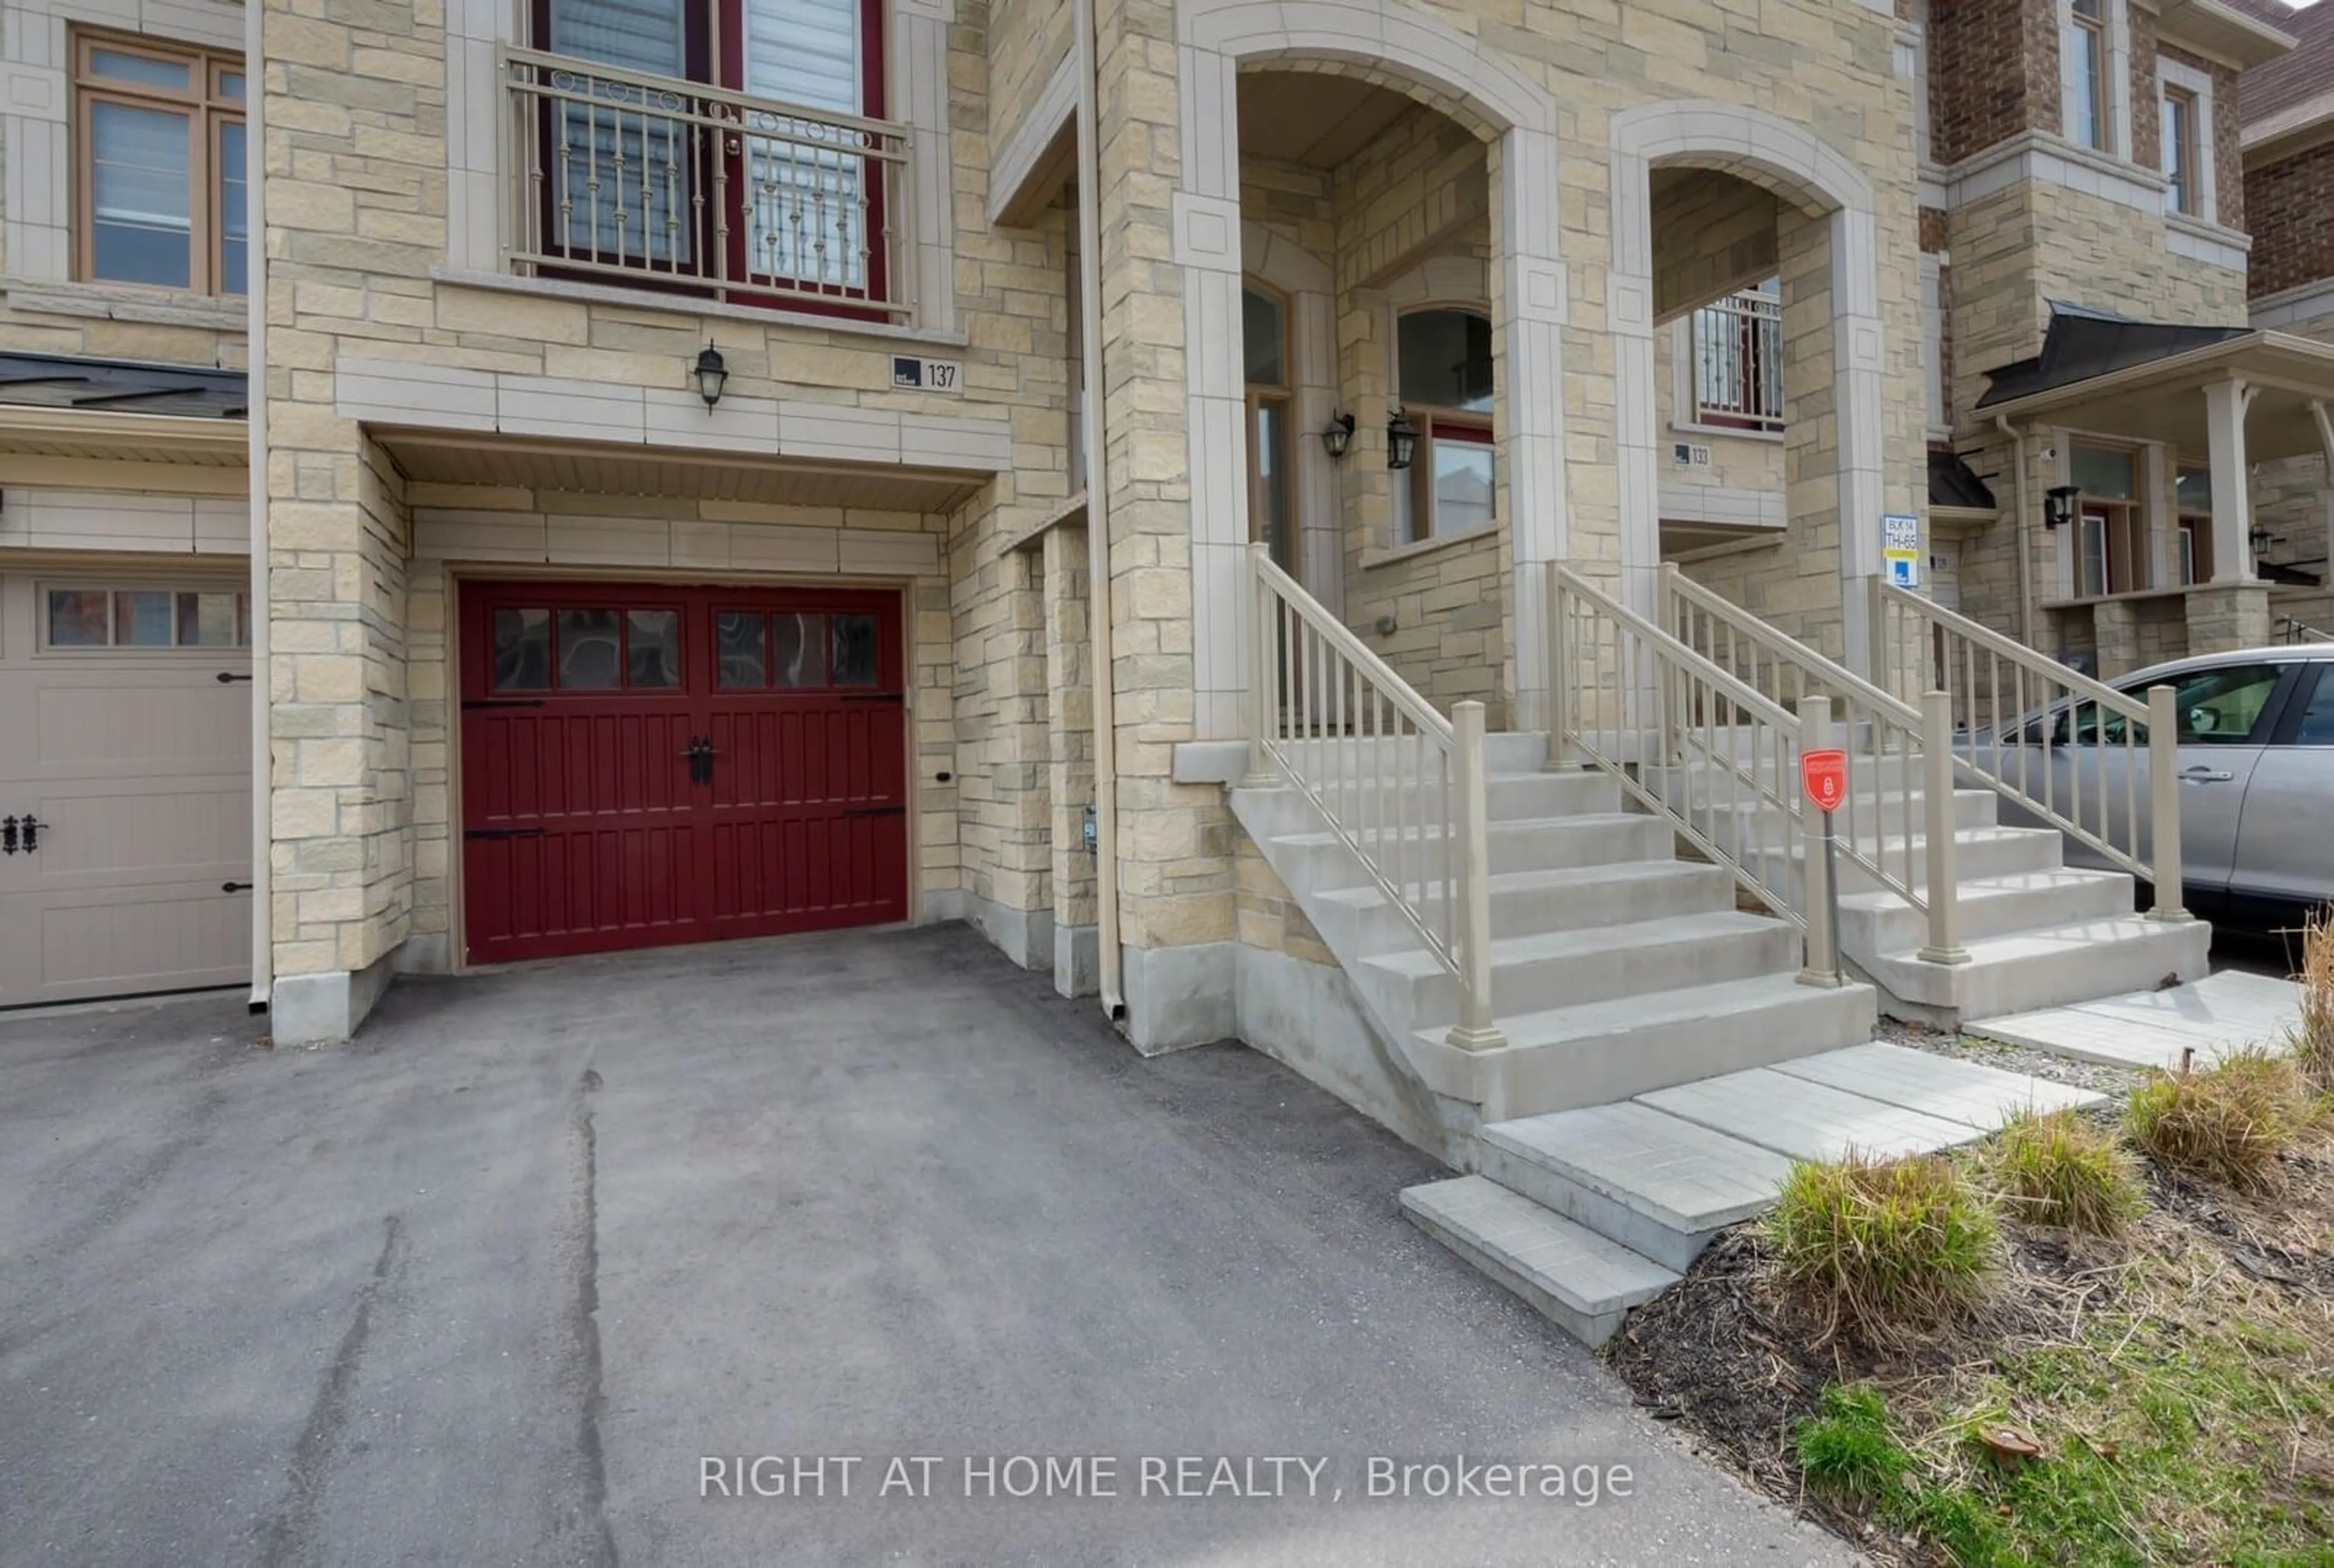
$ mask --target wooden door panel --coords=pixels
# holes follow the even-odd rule
[[[896,920],[906,916],[905,725],[896,686],[903,669],[897,595],[864,592],[642,588],[623,585],[488,583],[467,592],[463,618],[465,907],[468,957],[491,961]],[[491,630],[497,608],[559,609],[565,607],[623,608],[644,602],[683,614],[680,684],[670,688],[494,690]],[[721,613],[874,616],[878,623],[877,688],[721,688],[714,625]],[[705,775],[694,774],[688,753],[700,736],[713,747]],[[558,669],[557,652],[530,669]]]

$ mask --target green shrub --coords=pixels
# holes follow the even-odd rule
[[[1871,1160],[1851,1150],[1837,1164],[1796,1162],[1762,1227],[1785,1280],[1808,1291],[1831,1316],[1871,1330],[1932,1323],[1962,1313],[1983,1297],[1997,1265],[1999,1239],[1995,1216],[1956,1162],[1933,1154],[1892,1160]]]
[[[1981,1154],[1982,1167],[2003,1207],[2012,1215],[2030,1223],[2098,1236],[2118,1235],[2141,1213],[2145,1200],[2136,1161],[2113,1131],[2069,1109],[2049,1113],[2022,1112],[2011,1119]]]
[[[2155,1073],[2132,1094],[2127,1108],[2127,1125],[2134,1140],[2169,1169],[2248,1190],[2273,1188],[2280,1177],[2279,1154],[2294,1144],[2317,1113],[2310,1085],[2296,1060],[2249,1049],[2233,1053],[2210,1070]]]

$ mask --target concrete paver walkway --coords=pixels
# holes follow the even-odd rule
[[[2300,1022],[2301,988],[2296,983],[2230,969],[2186,985],[1969,1023],[1964,1031],[1980,1037],[2098,1063],[2139,1068],[2179,1066],[2184,1050],[2193,1048],[2203,1063],[2250,1044],[2279,1049]]]

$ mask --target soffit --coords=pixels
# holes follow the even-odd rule
[[[949,511],[973,495],[993,476],[949,469],[775,460],[757,461],[722,453],[701,459],[575,443],[531,442],[381,431],[374,437],[409,479],[433,483],[793,506],[843,507],[925,513]]]
[[[1400,91],[1357,79],[1316,72],[1269,71],[1239,73],[1237,84],[1238,133],[1241,154],[1329,171],[1350,160],[1403,114],[1418,105]]]

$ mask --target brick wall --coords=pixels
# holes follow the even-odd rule
[[[2049,0],[1931,0],[1929,55],[1932,98],[1932,126],[1936,162],[1951,165],[2030,129],[2056,131],[2062,123],[2056,14]]]
[[[2255,231],[2249,282],[2250,293],[2256,298],[2334,278],[2334,142],[2328,142],[2247,172],[2242,187]]]

